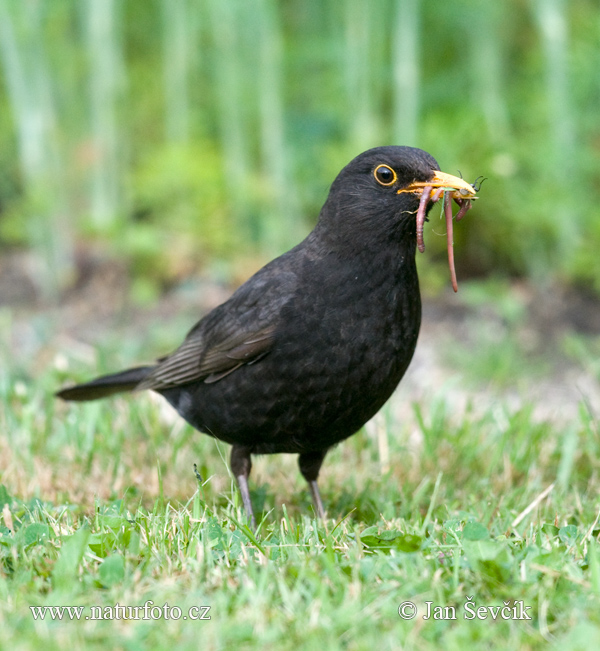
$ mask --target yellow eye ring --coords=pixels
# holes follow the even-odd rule
[[[373,173],[376,180],[379,184],[385,187],[389,187],[393,185],[397,180],[397,176],[394,170],[388,166],[384,164],[379,164],[375,169]]]

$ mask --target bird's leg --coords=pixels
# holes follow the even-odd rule
[[[242,499],[243,504],[247,517],[250,521],[252,528],[256,529],[256,523],[253,511],[250,495],[248,481],[252,466],[250,449],[246,447],[234,444],[232,447],[230,461],[231,469],[238,483]]]
[[[321,451],[316,451],[301,453],[298,460],[300,470],[309,485],[313,501],[314,508],[318,518],[324,520],[325,518],[325,512],[318,487],[317,480],[321,465],[328,450]]]

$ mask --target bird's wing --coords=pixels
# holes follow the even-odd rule
[[[165,389],[199,380],[209,383],[218,381],[244,364],[252,363],[269,352],[274,336],[275,326],[269,326],[254,332],[235,332],[212,347],[207,347],[203,337],[197,336],[188,337],[178,349],[158,363],[150,375],[139,385],[138,389]]]
[[[160,390],[200,380],[209,383],[216,382],[243,365],[256,362],[271,350],[280,318],[281,308],[292,299],[296,283],[296,274],[276,268],[271,270],[268,265],[235,292],[229,300],[216,308],[194,326],[180,347],[171,354],[159,360],[157,365],[149,375],[137,388]]]

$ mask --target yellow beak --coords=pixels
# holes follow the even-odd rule
[[[476,192],[472,185],[468,184],[464,179],[439,171],[435,171],[433,178],[429,181],[423,182],[413,182],[404,189],[398,190],[398,194],[406,192],[412,192],[422,194],[424,188],[429,186],[435,191],[436,189],[443,188],[450,190],[454,190],[452,193],[452,198],[457,199],[473,199]]]

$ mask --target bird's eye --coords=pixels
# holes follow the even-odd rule
[[[375,168],[374,173],[375,178],[380,185],[385,186],[390,186],[396,182],[397,178],[395,171],[388,166],[381,164]]]

